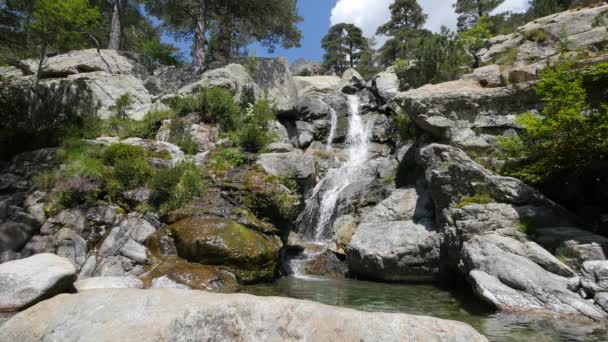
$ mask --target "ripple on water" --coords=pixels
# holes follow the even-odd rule
[[[318,277],[312,280],[290,277],[285,277],[271,284],[264,284],[244,287],[243,292],[261,296],[279,296],[316,301],[325,304],[367,311],[391,312],[430,316],[466,322],[488,337],[489,341],[503,342],[524,341],[545,342],[580,341],[591,342],[608,341],[608,328],[607,324],[576,322],[578,321],[538,318],[519,314],[493,313],[476,300],[467,295],[450,292],[431,285],[402,285],[378,283],[345,279],[325,279],[320,282]]]

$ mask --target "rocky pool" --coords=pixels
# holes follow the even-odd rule
[[[473,326],[491,341],[499,342],[530,341],[538,342],[569,341],[591,342],[608,341],[608,325],[604,324],[542,318],[502,313],[493,313],[469,295],[451,292],[432,285],[404,285],[379,283],[346,279],[304,278],[290,276],[282,278],[271,284],[264,284],[244,287],[243,292],[260,296],[279,296],[310,300],[330,305],[345,307],[366,311],[397,312],[418,315],[425,315],[465,322]]]

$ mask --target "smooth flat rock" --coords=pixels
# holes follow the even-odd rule
[[[0,341],[28,341],[43,340],[48,342],[81,341],[111,342],[148,341],[364,341],[369,342],[416,341],[484,342],[488,340],[465,323],[404,314],[370,313],[328,306],[312,302],[276,297],[260,297],[238,294],[227,295],[169,289],[140,290],[124,289],[120,290],[97,290],[79,294],[58,296],[17,315],[5,324],[0,332]]]
[[[15,311],[25,308],[39,301],[69,290],[76,279],[76,269],[70,261],[53,254],[39,254],[28,258],[9,262],[0,265],[0,312]]]
[[[139,279],[135,277],[95,277],[77,281],[74,285],[78,292],[88,291],[92,290],[103,289],[115,289],[134,288],[139,289],[143,288],[143,282]]]

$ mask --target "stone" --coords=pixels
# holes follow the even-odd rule
[[[506,85],[501,75],[501,66],[494,64],[489,65],[485,66],[475,69],[471,74],[465,75],[460,79],[467,80],[473,80],[478,82],[483,87],[494,88],[504,86]]]
[[[583,263],[581,270],[581,285],[588,293],[593,294],[604,292],[608,292],[608,260],[595,260],[593,261],[587,261]]]
[[[138,214],[133,213],[118,226],[113,228],[100,246],[97,255],[100,257],[104,258],[117,255],[129,243],[133,242],[141,245],[146,239],[156,231],[155,227],[143,218],[138,217]]]
[[[206,265],[223,265],[238,276],[243,283],[249,283],[272,279],[278,263],[278,254],[283,245],[279,238],[264,235],[248,228],[231,220],[214,217],[199,216],[185,219],[173,224],[169,228],[174,237],[178,255],[188,261]]]
[[[76,50],[63,54],[48,58],[43,65],[41,72],[41,78],[63,78],[72,75],[95,72],[104,72],[108,74],[141,76],[146,73],[145,68],[134,61],[119,51],[115,50],[107,50],[87,49],[85,50]],[[35,68],[27,69],[27,73],[32,75],[37,72],[37,65],[35,64]]]
[[[323,119],[329,117],[331,113],[331,107],[322,100],[318,98],[312,97],[299,97],[296,102],[292,110],[281,113],[281,118],[292,119],[307,121],[312,121],[318,119]]]
[[[347,272],[348,268],[345,262],[340,260],[332,251],[327,250],[316,256],[312,260],[306,261],[303,265],[303,270],[307,275],[328,277],[335,278],[343,278]]]
[[[223,340],[277,341],[282,340],[302,341],[337,340],[347,341],[390,342],[409,340],[448,342],[487,342],[486,338],[464,323],[428,317],[399,314],[363,312],[293,299],[273,297],[259,297],[241,294],[222,295],[203,292],[168,289],[139,290],[135,289],[92,290],[72,295],[57,296],[13,317],[0,329],[0,341],[35,340],[43,336],[48,342],[77,340],[88,341],[134,341],[157,340],[169,341],[200,340],[210,341]],[[117,317],[129,317],[117,321]]]
[[[0,265],[0,312],[17,311],[24,309],[40,301],[51,297],[57,294],[69,291],[76,278],[76,270],[72,263],[65,259],[53,254],[39,254],[28,258],[4,263]]]
[[[142,289],[143,287],[143,283],[140,279],[133,277],[95,277],[77,281],[74,284],[74,286],[78,292],[102,289],[125,289],[129,288]]]
[[[36,231],[37,226],[29,224],[10,221],[6,221],[0,224],[0,252],[12,251],[16,252],[22,249]]]
[[[153,279],[150,288],[154,289],[155,288],[163,288],[178,289],[182,289],[186,290],[190,289],[188,286],[180,284],[172,280],[167,276],[163,276],[158,278]]]
[[[205,88],[220,87],[232,91],[239,100],[243,93],[254,88],[253,80],[247,71],[245,67],[239,64],[231,64],[224,67],[210,70],[202,74],[199,80],[184,87],[178,90],[177,94],[184,95],[189,95],[194,93],[199,88]]]
[[[315,172],[315,164],[313,158],[306,154],[304,154],[302,150],[294,150],[290,152],[260,154],[257,159],[256,163],[262,167],[269,174],[281,177],[292,177],[304,180],[314,178]]]
[[[290,66],[290,70],[294,76],[313,76],[321,70],[321,63],[316,61],[301,58],[297,58]]]
[[[78,269],[85,263],[87,255],[87,241],[84,239],[74,231],[67,228],[62,228],[56,235],[55,239],[57,242],[57,255],[71,261]]]
[[[134,260],[121,255],[116,255],[101,259],[101,260],[95,267],[90,276],[97,277],[115,277],[138,276],[145,272],[143,266],[138,264]],[[89,272],[85,273],[81,273],[84,279],[85,274],[89,274]],[[84,265],[82,269],[85,269]]]
[[[416,189],[397,189],[389,197],[378,204],[361,219],[362,223],[376,223],[392,221],[406,221],[414,219],[419,198]]]
[[[303,77],[295,76],[294,80],[300,97],[313,97],[322,98],[329,94],[335,92],[340,82],[340,77],[336,76],[317,76]]]
[[[334,232],[334,237],[330,245],[330,249],[334,252],[342,255],[346,255],[346,250],[347,246],[350,242],[357,228],[358,224],[357,218],[353,215],[345,215],[339,217],[335,220],[333,224]]]
[[[437,279],[439,272],[439,249],[441,242],[441,238],[439,234],[422,225],[416,224],[411,221],[391,221],[393,222],[363,223],[358,226],[346,250],[347,260],[349,271],[354,275],[375,280],[392,281],[432,281]]]
[[[255,94],[257,101],[266,97],[273,102],[279,112],[292,110],[298,97],[298,89],[292,75],[286,58],[278,57],[280,58],[257,58],[255,72],[253,72],[253,79],[256,84],[256,89]]]
[[[608,252],[608,238],[574,227],[551,226],[538,228],[536,241],[545,248],[557,255],[569,258],[577,266],[582,266],[584,262],[596,260],[607,260]]]
[[[532,87],[532,82],[493,88],[482,87],[477,80],[459,80],[432,85],[426,85],[419,88],[399,93],[394,99],[404,112],[409,114],[420,128],[429,133],[437,139],[459,147],[478,147],[485,148],[491,146],[487,139],[483,139],[483,134],[494,135],[503,135],[507,130],[518,129],[514,121],[516,116],[514,113],[520,113],[537,109],[539,101]],[[515,97],[519,101],[512,101]]]
[[[181,162],[185,159],[185,155],[183,151],[181,151],[179,147],[173,144],[167,142],[161,141],[157,141],[139,138],[133,137],[135,138],[129,138],[121,141],[119,143],[134,146],[139,146],[144,147],[148,151],[158,153],[168,153],[171,157],[171,162],[173,166],[174,166]]]
[[[475,293],[481,298],[503,311],[538,312],[564,317],[583,317],[595,320],[604,320],[608,315],[599,308],[569,290],[569,279],[550,272],[528,258],[512,252],[496,239],[501,237],[495,233],[482,236],[477,236],[463,244],[460,266],[463,274],[467,275]]]
[[[600,292],[602,293],[597,293],[594,298],[594,302],[601,307],[606,311],[608,312],[608,292]]]
[[[400,88],[400,83],[399,79],[393,69],[390,68],[385,71],[381,72],[372,78],[369,83],[369,88],[383,100],[383,103],[387,103],[391,101],[399,92]]]
[[[354,69],[351,68],[346,70],[343,74],[341,79],[337,87],[338,89],[347,94],[354,94],[361,90],[365,88],[365,81],[361,75]]]
[[[270,153],[287,153],[292,152],[296,149],[290,144],[284,143],[271,143],[265,147],[265,151],[266,150]]]

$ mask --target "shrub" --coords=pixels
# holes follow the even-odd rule
[[[152,190],[152,201],[158,207],[160,212],[164,214],[185,204],[200,193],[204,189],[205,183],[201,172],[195,164],[190,162],[184,162],[173,168],[159,171],[150,182],[150,186]]]
[[[180,98],[173,99],[171,105],[179,116],[183,116],[192,113],[198,113],[203,121],[210,123],[218,123],[224,131],[227,131],[235,129],[240,118],[240,112],[239,107],[235,101],[233,95],[227,90],[217,87],[212,88],[203,88],[198,90],[194,95]]]
[[[257,58],[255,54],[254,54],[247,56],[247,62],[245,66],[245,67],[249,75],[254,79],[257,75],[259,67],[259,64]]]
[[[33,183],[37,188],[42,189],[52,189],[56,185],[59,176],[57,171],[53,170],[46,170],[39,173],[32,178]]]
[[[250,105],[247,109],[242,121],[236,131],[236,136],[238,144],[245,150],[251,152],[258,152],[266,146],[276,140],[277,136],[275,132],[270,130],[269,127],[270,122],[276,118],[276,114],[272,104],[269,100],[264,99],[257,102],[253,105]]]
[[[524,36],[527,40],[532,41],[539,43],[543,43],[549,39],[549,36],[547,32],[542,29],[538,28],[524,33]]]
[[[198,151],[198,146],[194,140],[192,136],[185,125],[184,122],[178,119],[174,119],[171,123],[170,130],[170,142],[178,146],[185,153],[189,155],[195,155]]]
[[[126,119],[128,118],[127,111],[131,106],[133,104],[133,100],[131,95],[127,93],[126,93],[122,95],[116,100],[115,104],[109,107],[110,110],[115,111],[116,115],[117,118]]]
[[[217,149],[210,159],[210,166],[217,171],[226,171],[230,169],[234,168],[243,164],[245,160],[245,156],[242,150],[238,147],[225,147]]]
[[[122,139],[133,137],[139,137],[145,139],[154,139],[157,132],[161,126],[163,121],[167,119],[171,119],[176,115],[171,111],[153,111],[146,114],[146,115],[142,121],[137,121],[129,119],[113,118],[106,121],[103,131],[103,133],[112,136],[117,136]]]
[[[407,113],[399,112],[395,117],[395,124],[400,137],[402,140],[406,140],[417,139],[421,135],[421,131],[412,119]]]
[[[99,190],[99,183],[98,183],[87,177],[81,176],[74,176],[60,179],[57,185],[59,193],[59,203],[64,207],[72,207],[92,201],[96,195],[96,191]]]
[[[70,139],[65,141],[57,153],[58,159],[64,163],[65,167],[63,173],[68,176],[83,176],[92,179],[101,179],[104,173],[104,165],[100,158],[102,151],[101,147],[84,143],[79,139]]]
[[[146,155],[146,151],[143,147],[139,146],[134,146],[123,144],[111,144],[103,153],[102,158],[105,164],[109,166],[115,166],[118,160],[129,161],[134,160],[142,158]]]
[[[502,171],[508,175],[520,178],[531,183],[541,183],[549,179],[584,172],[600,165],[608,159],[608,108],[604,103],[598,108],[592,108],[587,101],[587,93],[584,87],[582,70],[575,69],[574,61],[565,61],[552,68],[547,68],[541,75],[541,79],[537,84],[535,90],[544,102],[544,108],[541,115],[530,113],[520,115],[516,121],[522,128],[518,136],[500,138],[498,142],[501,156],[508,160]],[[608,78],[608,63],[587,71],[586,77],[599,80]]]
[[[494,203],[497,201],[488,194],[476,194],[472,196],[465,196],[463,200],[454,207],[458,208],[462,208],[469,205],[474,204],[485,204]]]
[[[127,159],[119,159],[114,164],[114,168],[112,171],[112,177],[126,190],[130,190],[144,185],[150,178],[154,172],[148,162],[142,157]]]

